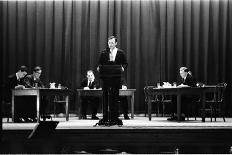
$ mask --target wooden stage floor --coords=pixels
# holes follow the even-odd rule
[[[123,120],[123,126],[109,126],[111,127],[102,126],[92,127],[99,121],[90,119],[84,120],[79,120],[78,117],[71,115],[70,120],[66,122],[64,117],[53,118],[53,121],[57,121],[59,122],[55,130],[49,136],[32,139],[27,138],[35,127],[37,123],[18,123],[6,122],[5,118],[3,119],[2,144],[3,147],[0,148],[0,153],[146,153],[174,153],[178,147],[179,153],[229,153],[229,150],[232,145],[232,118],[227,118],[225,123],[221,118],[217,118],[217,122],[211,122],[208,117],[205,122],[201,122],[201,118],[194,119],[193,117],[188,121],[181,122],[167,121],[167,117],[153,117],[150,122],[147,117],[136,115],[134,119],[127,120]]]
[[[210,118],[206,118],[206,122],[202,122],[200,117],[196,120],[193,118],[189,118],[189,120],[184,121],[180,122],[174,121],[167,121],[167,117],[152,117],[152,121],[149,121],[147,117],[144,117],[138,116],[133,119],[128,120],[124,120],[122,116],[119,118],[123,120],[123,126],[121,127],[115,126],[105,127],[108,129],[116,129],[114,128],[121,129],[139,129],[166,128],[193,129],[199,128],[210,129],[214,128],[214,129],[218,128],[225,129],[232,129],[232,118],[226,118],[226,123],[225,121],[224,123],[222,118],[217,118],[216,122],[212,121],[211,123]],[[70,117],[69,121],[65,121],[65,117],[58,117],[51,119],[54,121],[59,121],[59,123],[56,129],[98,129],[105,128],[104,126],[98,127],[100,126],[94,127],[93,126],[99,121],[97,120],[91,120],[89,115],[89,119],[83,120],[79,120],[78,117]],[[7,119],[3,118],[3,130],[31,130],[35,127],[36,123],[12,123],[10,119],[7,123]]]

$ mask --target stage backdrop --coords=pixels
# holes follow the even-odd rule
[[[188,66],[198,81],[210,84],[216,84],[220,82],[228,82],[228,87],[226,97],[228,114],[232,112],[231,100],[232,96],[231,92],[232,74],[232,1],[228,0],[190,0],[186,1],[182,0],[159,1],[151,0],[122,1],[118,0],[90,1],[84,0],[82,1],[8,1],[0,2],[1,20],[0,28],[1,38],[1,84],[6,80],[7,75],[16,72],[18,66],[23,64],[28,66],[31,70],[34,66],[39,65],[43,67],[43,79],[46,83],[53,82],[59,83],[73,89],[78,88],[83,77],[88,69],[96,70],[99,52],[107,47],[107,37],[111,35],[117,35],[118,39],[118,47],[124,50],[127,56],[129,65],[126,74],[127,83],[129,88],[136,88],[135,108],[136,112],[144,112],[145,106],[143,88],[148,85],[156,85],[156,83],[166,81],[173,82],[180,81],[178,68],[181,66]],[[71,111],[78,107],[73,103]]]

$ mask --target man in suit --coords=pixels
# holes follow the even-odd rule
[[[102,85],[103,91],[104,100],[103,111],[103,118],[101,121],[102,123],[109,121],[116,125],[117,123],[118,125],[122,124],[122,122],[118,117],[118,104],[117,104],[119,96],[120,83],[120,79],[114,78],[115,79],[104,80],[103,87]],[[123,73],[128,65],[127,62],[125,53],[120,49],[117,48],[117,38],[114,36],[110,36],[108,39],[108,48],[101,52],[99,60],[99,65],[97,69],[99,71],[101,67],[101,66],[108,65],[120,65],[121,67],[121,72]],[[108,90],[110,90],[110,94],[111,92],[110,98],[109,98],[108,93],[109,93]],[[108,103],[108,98],[111,100]],[[110,110],[108,112],[108,106]],[[100,122],[98,123],[101,124]]]
[[[179,72],[181,78],[181,82],[183,82],[177,87],[187,87],[185,86],[193,87],[197,87],[197,83],[195,78],[193,76],[191,71],[186,67],[180,67]],[[182,95],[181,102],[182,100],[181,109],[182,109],[181,120],[185,121],[185,114],[187,113],[187,109],[190,105],[192,103],[197,100],[197,97],[193,95],[184,95],[183,97]],[[176,111],[176,105],[177,101],[176,98],[174,98],[172,99],[173,105],[172,110],[173,108],[174,113],[171,118],[166,119],[169,120],[177,120]]]
[[[42,68],[39,66],[37,66],[33,68],[33,73],[30,75],[25,76],[24,80],[25,82],[25,87],[28,88],[44,88],[44,85],[40,78],[40,77],[42,73]],[[36,108],[35,106],[36,98],[32,96],[28,96],[25,100],[25,101],[27,104],[27,118],[28,122],[36,122]],[[45,98],[44,95],[41,99],[41,104],[40,108],[41,113],[41,117],[44,117],[45,113],[46,105],[47,107],[48,102]]]
[[[17,72],[8,76],[7,81],[5,87],[6,93],[4,95],[4,101],[9,104],[11,103],[12,89],[24,89],[25,87],[25,83],[24,79],[27,74],[27,67],[23,65],[22,67],[21,65]],[[23,119],[25,116],[24,99],[26,98],[22,97],[16,97],[15,100],[16,100],[15,109],[15,122],[22,122],[25,120]]]
[[[95,115],[97,114],[97,110],[99,106],[99,98],[97,97],[82,97],[82,101],[81,106],[82,106],[81,110],[82,108],[81,114],[82,112],[82,119],[87,119],[86,115],[87,113],[87,109],[88,105],[90,105],[92,110],[92,119],[100,119]],[[87,73],[86,78],[82,80],[81,84],[81,88],[83,88],[85,90],[94,89],[98,89],[99,87],[98,83],[95,78],[94,74],[92,70],[88,70]]]
[[[194,77],[192,76],[192,72],[186,67],[181,67],[179,70],[181,78],[182,78],[182,85],[186,85],[192,87],[196,87],[196,81]]]
[[[42,68],[40,66],[36,66],[33,70],[33,73],[31,75],[27,75],[25,78],[26,88],[44,88],[44,85],[40,78],[40,77],[42,73]]]

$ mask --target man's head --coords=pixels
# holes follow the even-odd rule
[[[180,72],[180,76],[183,78],[186,78],[189,71],[190,70],[186,67],[180,67],[179,72]]]
[[[94,81],[95,77],[93,71],[92,70],[88,70],[87,73],[87,75],[86,76],[89,81]]]
[[[33,76],[37,79],[39,79],[42,72],[42,70],[40,66],[36,66],[33,70]]]
[[[27,74],[27,67],[23,65],[24,66],[20,66],[18,71],[17,74],[20,79],[26,76]]]
[[[108,39],[108,46],[110,49],[114,49],[117,45],[117,38],[114,36],[110,36]]]

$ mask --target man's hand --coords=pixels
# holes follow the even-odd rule
[[[23,85],[19,85],[15,86],[15,89],[25,89],[25,86]]]
[[[124,68],[122,66],[121,69],[122,67],[122,72],[124,72]]]
[[[85,90],[89,90],[91,88],[87,87],[82,88]]]
[[[98,65],[97,69],[98,73],[100,69]]]
[[[127,86],[126,85],[122,85],[122,90],[126,90],[127,88]]]

